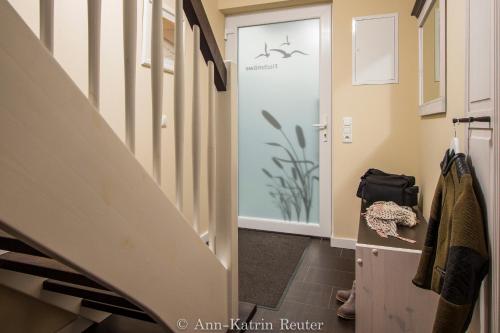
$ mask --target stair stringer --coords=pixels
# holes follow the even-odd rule
[[[192,324],[199,320],[228,323],[228,282],[227,271],[194,231],[184,217],[162,191],[56,61],[47,51],[6,0],[0,0],[0,226],[13,235],[131,300],[146,311],[161,324],[175,331],[177,320],[185,319]],[[195,330],[191,324],[186,331]]]

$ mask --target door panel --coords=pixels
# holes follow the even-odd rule
[[[466,55],[467,60],[466,81],[466,117],[490,116],[493,120],[494,112],[494,84],[493,29],[493,0],[467,0]],[[483,206],[488,230],[490,249],[493,241],[493,233],[495,229],[493,225],[494,189],[494,156],[492,123],[472,123],[466,129],[467,150],[475,179],[477,180],[476,193]],[[491,271],[483,283],[479,300],[475,309],[475,313],[469,329],[470,332],[491,332],[493,316],[491,311],[492,303],[492,276]],[[495,260],[495,255],[491,252],[491,259]]]
[[[239,216],[319,224],[319,144],[317,129],[311,126],[319,122],[319,19],[298,21],[246,27],[238,29],[239,119]]]
[[[238,184],[239,222],[241,227],[327,237],[331,236],[331,156],[330,135],[331,95],[331,63],[330,20],[331,6],[320,5],[228,17],[226,21],[227,41],[227,58],[236,60],[238,71],[238,105],[239,139]]]

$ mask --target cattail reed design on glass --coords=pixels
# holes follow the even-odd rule
[[[289,221],[293,220],[300,221],[304,218],[306,222],[309,222],[315,183],[319,182],[319,178],[316,173],[320,165],[306,158],[306,140],[302,127],[298,125],[295,126],[295,133],[297,144],[293,144],[280,123],[272,114],[265,110],[262,110],[262,115],[266,121],[282,135],[284,142],[267,142],[266,145],[273,147],[282,154],[272,157],[273,172],[263,167],[262,172],[268,177],[270,181],[267,185],[269,189],[269,193],[275,205],[280,209],[283,219]]]

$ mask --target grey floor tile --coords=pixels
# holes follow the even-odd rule
[[[348,258],[355,259],[355,250],[351,249],[342,249],[341,256],[344,257]]]
[[[355,276],[354,272],[349,272],[332,269],[327,269],[315,267],[310,267],[304,282],[317,283],[329,285],[334,287],[347,288],[351,286]]]
[[[307,283],[305,282],[294,281],[291,285],[285,297],[285,301],[299,303],[318,307],[328,309],[330,304],[330,300],[332,295],[332,287],[327,285]]]

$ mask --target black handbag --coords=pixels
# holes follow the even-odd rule
[[[415,186],[415,178],[411,176],[401,175],[389,174],[377,169],[369,169],[362,177],[357,192],[357,196],[371,203],[378,201],[392,201],[399,205],[412,207],[418,205],[418,186]]]

